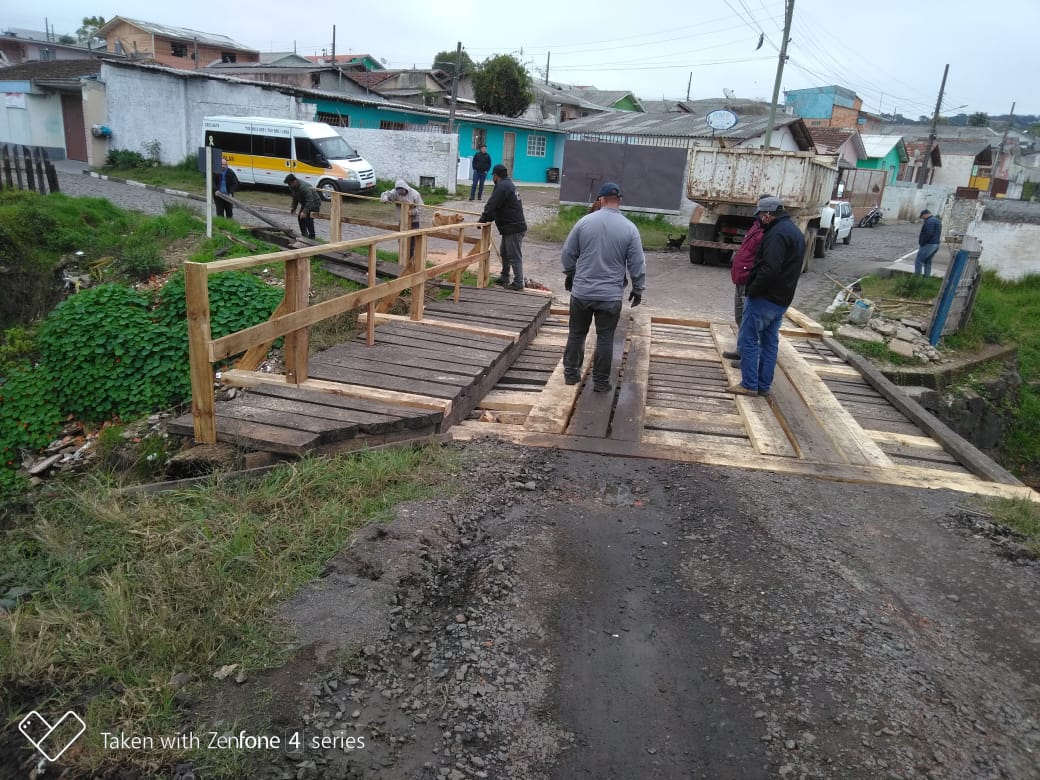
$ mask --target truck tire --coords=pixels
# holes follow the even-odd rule
[[[826,234],[822,234],[817,233],[813,242],[813,257],[820,259],[825,258],[827,249],[828,249],[831,238],[831,234],[829,230]]]
[[[703,247],[693,246],[689,246],[689,252],[690,262],[693,264],[698,264],[703,265],[705,261],[704,258],[704,251]]]
[[[843,240],[843,244],[848,245],[849,245],[851,241],[852,230],[851,227],[848,234]]]

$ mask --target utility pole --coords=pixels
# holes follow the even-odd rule
[[[340,70],[336,56],[336,25],[333,25],[332,30],[332,62],[338,73],[338,83],[337,88],[342,91],[342,74]]]
[[[692,84],[692,72],[691,70],[688,80],[688,84],[686,92],[686,101],[690,101],[690,95]]]
[[[772,98],[763,147],[767,149],[771,147],[771,138],[775,121],[777,106],[782,80],[783,70],[787,57],[787,49],[793,17],[794,0],[787,0],[785,11],[785,22]]]
[[[949,69],[949,64],[946,64],[939,91],[931,126],[927,148],[919,173],[917,188],[922,189],[927,179],[927,173],[930,162],[930,157],[935,143],[937,132],[937,125],[941,109],[942,101]]]
[[[1005,145],[1008,133],[1012,125],[1016,103],[1013,101],[1008,120],[1008,123],[999,146],[997,155],[993,163],[991,172],[990,181],[989,194],[992,197],[999,162],[1003,155]]]
[[[456,59],[454,64],[448,127],[448,133],[453,135],[457,98],[457,94],[459,70],[461,59],[462,45],[460,40],[457,45]]]
[[[547,57],[544,82],[547,86],[549,82],[549,73],[550,53],[547,52]]]

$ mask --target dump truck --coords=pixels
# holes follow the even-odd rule
[[[694,203],[688,234],[691,263],[712,265],[729,261],[754,219],[758,200],[763,193],[778,196],[805,237],[806,245],[803,271],[809,270],[811,257],[822,258],[833,244],[831,237],[834,210],[828,205],[839,171],[830,158],[823,158],[811,152],[796,152],[758,148],[734,148],[695,147],[690,150],[688,163],[687,198]]]

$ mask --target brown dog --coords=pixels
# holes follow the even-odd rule
[[[464,221],[464,215],[460,214],[442,214],[439,212],[435,212],[432,219],[433,226],[439,226],[457,224]]]

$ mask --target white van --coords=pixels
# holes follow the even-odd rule
[[[203,119],[203,146],[220,148],[242,184],[252,183],[283,187],[286,174],[291,173],[322,191],[336,191],[363,194],[374,192],[376,181],[373,167],[329,125],[322,123],[258,117],[211,116]]]

